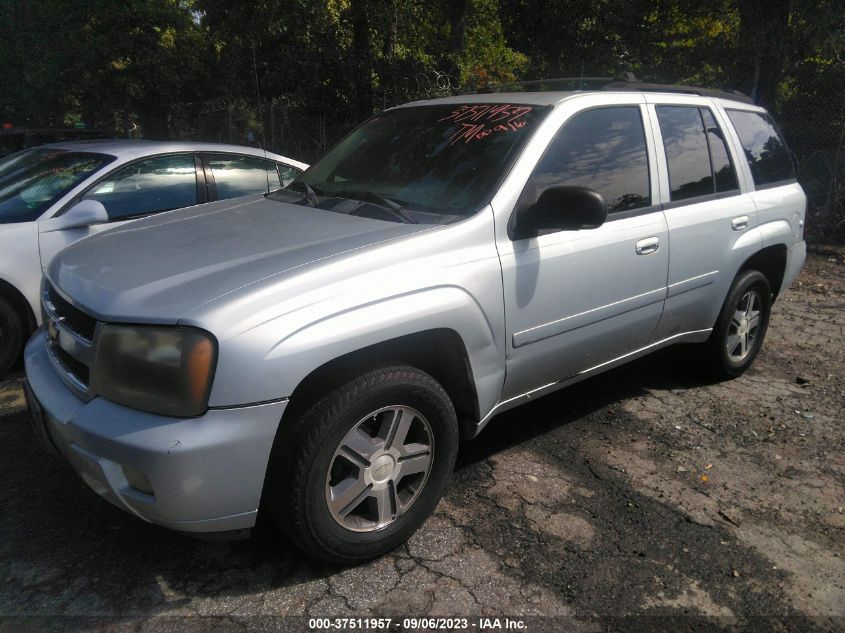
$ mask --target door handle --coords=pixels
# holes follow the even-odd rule
[[[635,250],[638,255],[646,255],[654,253],[659,250],[659,237],[650,237],[638,241],[635,246]]]
[[[740,231],[744,230],[748,228],[749,218],[748,216],[740,216],[733,219],[731,223],[733,231]]]

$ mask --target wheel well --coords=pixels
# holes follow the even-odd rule
[[[37,325],[35,317],[29,303],[20,291],[16,287],[4,280],[0,278],[0,296],[7,300],[19,314],[24,315],[24,322],[28,327],[28,333],[34,331]]]
[[[452,400],[459,420],[479,420],[478,401],[468,355],[462,339],[455,331],[447,329],[433,329],[388,340],[344,355],[330,361],[314,370],[300,382],[290,397],[290,403],[283,417],[296,416],[322,396],[341,384],[351,376],[379,364],[394,362],[404,363],[425,371],[441,384]]]
[[[772,293],[774,299],[778,296],[785,274],[787,254],[787,249],[785,245],[777,244],[763,249],[751,256],[742,266],[739,272],[751,269],[760,271],[767,277]]]

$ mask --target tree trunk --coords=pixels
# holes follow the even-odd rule
[[[452,0],[449,2],[450,8],[449,14],[451,31],[450,31],[449,52],[454,55],[463,52],[469,1],[467,0]]]
[[[351,15],[353,35],[352,51],[353,55],[353,73],[356,119],[363,120],[372,115],[373,109],[372,64],[370,49],[370,25],[369,20],[370,0],[351,0]]]
[[[386,57],[391,57],[395,55],[395,51],[398,40],[398,15],[397,0],[387,0],[386,5],[386,27],[384,37],[384,41],[383,52]]]
[[[789,0],[739,0],[738,4],[740,19],[739,47],[734,75],[738,83],[739,88],[754,98],[756,102],[768,108],[774,107],[777,91],[777,87],[782,77],[788,31],[789,9]]]
[[[460,56],[464,49],[466,28],[469,11],[469,0],[445,0],[445,8],[449,18],[450,32],[448,44],[445,53],[441,59],[441,64],[439,70],[443,71],[456,78],[460,78],[460,68],[458,62]]]

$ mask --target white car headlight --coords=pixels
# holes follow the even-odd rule
[[[216,362],[217,348],[215,339],[207,332],[193,328],[170,326],[146,326],[106,324],[99,335],[90,389],[96,394],[120,404],[154,413],[178,417],[192,417],[206,412]]]

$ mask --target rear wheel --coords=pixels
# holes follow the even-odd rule
[[[19,358],[22,350],[25,334],[24,325],[20,315],[6,298],[0,296],[0,375],[4,374]]]
[[[767,278],[757,270],[747,270],[740,273],[732,284],[713,332],[706,345],[706,368],[717,377],[732,378],[740,375],[749,368],[760,351],[768,327],[771,305],[771,291]]]
[[[410,366],[398,365],[371,370],[345,383],[318,401],[279,433],[270,463],[264,498],[277,523],[310,555],[333,562],[350,563],[378,556],[404,542],[431,514],[446,488],[457,455],[458,429],[454,408],[444,389],[430,375]]]

